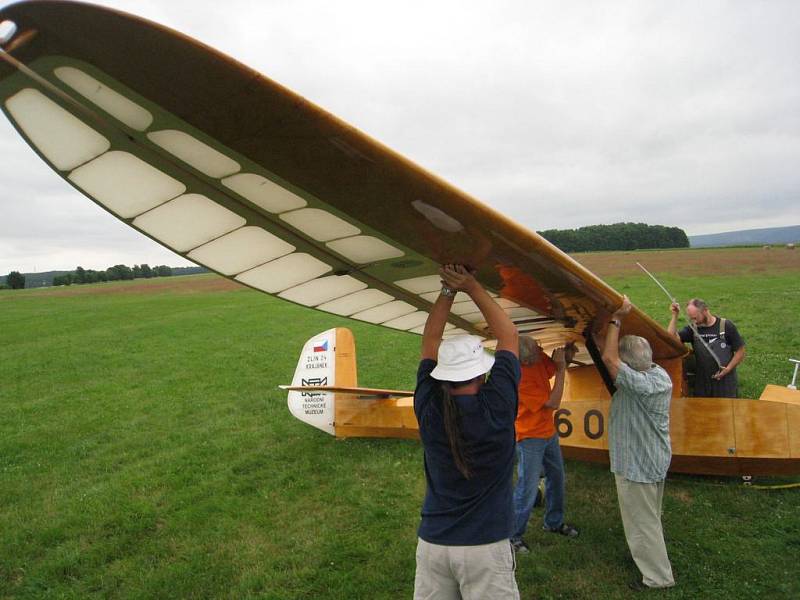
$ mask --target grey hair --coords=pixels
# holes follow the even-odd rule
[[[626,363],[632,368],[637,371],[646,371],[652,366],[652,350],[648,341],[643,337],[632,335],[624,335],[619,342],[619,353],[620,359]]]
[[[538,357],[538,345],[536,340],[528,336],[519,336],[519,359],[521,363],[526,365],[534,363]]]
[[[699,298],[693,298],[687,303],[694,306],[701,312],[704,310],[708,309],[707,303],[703,300]]]

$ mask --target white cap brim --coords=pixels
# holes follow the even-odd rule
[[[485,350],[479,356],[467,362],[460,364],[443,365],[439,364],[432,370],[431,375],[435,380],[458,382],[468,381],[477,377],[490,371],[495,361],[494,356]]]

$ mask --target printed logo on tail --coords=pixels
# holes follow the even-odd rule
[[[328,352],[336,347],[336,329],[331,329],[308,340],[304,346],[299,359],[292,383],[293,386],[320,386],[335,385],[335,352]],[[288,405],[291,412],[298,419],[330,434],[334,434],[334,411],[335,399],[333,393],[316,391],[295,391],[288,394]]]
[[[355,345],[352,333],[348,328],[334,328],[318,334],[307,340],[300,354],[292,382],[292,387],[331,386],[357,387],[357,378],[355,356]],[[298,390],[288,392],[288,406],[293,416],[303,422],[335,436],[335,417],[336,393],[325,391]]]

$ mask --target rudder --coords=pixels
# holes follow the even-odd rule
[[[348,328],[334,328],[315,335],[306,342],[301,352],[292,382],[292,386],[338,386],[357,387],[357,369],[354,336]],[[307,392],[291,391],[288,395],[288,408],[297,419],[335,436],[335,394],[331,392]]]

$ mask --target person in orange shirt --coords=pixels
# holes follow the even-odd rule
[[[575,527],[564,522],[564,504],[565,488],[564,467],[559,442],[559,437],[554,424],[553,413],[560,405],[563,393],[566,367],[574,355],[575,349],[573,344],[553,350],[552,358],[548,357],[533,338],[522,336],[519,341],[519,356],[522,367],[522,375],[519,391],[519,405],[516,421],[517,457],[518,480],[513,494],[515,511],[514,533],[512,537],[512,545],[517,552],[526,553],[531,551],[523,538],[536,498],[540,476],[543,470],[546,478],[545,487],[546,506],[543,530],[575,538],[579,533]],[[550,379],[554,377],[555,381],[551,389]]]

